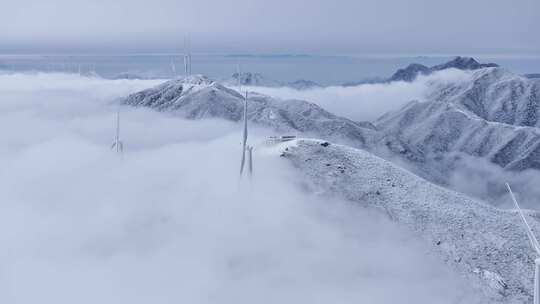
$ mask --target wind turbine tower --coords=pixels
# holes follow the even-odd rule
[[[174,57],[172,60],[171,58],[171,69],[173,74],[173,78],[176,78],[177,74],[176,65],[174,61]]]
[[[508,183],[506,183],[507,190],[508,190],[515,206],[522,221],[528,237],[531,245],[534,251],[536,251],[537,257],[534,262],[535,262],[534,285],[534,296],[533,304],[540,304],[540,245],[532,230],[527,221]]]
[[[123,153],[123,143],[120,139],[120,110],[119,108],[117,112],[116,123],[116,133],[114,141],[111,147],[111,149],[115,149],[116,152],[120,154]]]
[[[241,74],[242,76],[241,67],[239,63],[237,63],[237,64],[236,71],[238,90],[241,91],[242,83]]]
[[[184,65],[185,75],[186,77],[191,75],[191,56],[190,43],[189,38],[184,37]]]
[[[189,37],[188,38],[188,67],[189,75],[193,74],[192,73],[192,62],[191,45],[191,41]]]
[[[248,159],[247,158],[248,165],[248,174],[251,178],[253,170],[253,164],[252,155],[253,147],[247,144],[248,134],[247,114],[248,96],[248,92],[246,91],[244,102],[244,124],[242,142],[242,153],[240,171],[240,177],[243,174],[246,161],[246,152]]]

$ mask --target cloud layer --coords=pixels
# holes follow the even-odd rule
[[[423,100],[428,93],[432,90],[431,84],[443,85],[447,83],[466,81],[470,78],[470,74],[464,71],[453,69],[449,69],[426,76],[420,76],[413,82],[404,82],[400,81],[388,83],[366,84],[345,87],[341,86],[334,86],[301,90],[284,87],[248,87],[248,90],[254,91],[284,99],[298,99],[310,101],[335,114],[357,121],[374,121],[382,115],[390,111],[396,110],[412,100]]]
[[[272,151],[259,146],[255,156],[255,176],[252,182],[238,179],[239,126],[223,121],[187,121],[142,109],[122,108],[122,134],[127,152],[122,158],[108,150],[113,137],[116,106],[111,101],[132,91],[153,85],[153,81],[87,79],[65,74],[14,74],[0,76],[0,160],[0,239],[4,248],[0,253],[0,302],[5,303],[303,303],[393,303],[406,297],[414,303],[471,303],[470,290],[417,240],[382,216],[338,200],[324,199],[301,190],[302,180]],[[253,131],[252,142],[259,142],[264,131]]]

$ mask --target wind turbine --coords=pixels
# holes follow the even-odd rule
[[[120,110],[119,108],[117,112],[116,127],[116,135],[113,143],[111,147],[111,149],[115,149],[117,153],[120,153],[120,155],[123,151],[123,143],[120,139]]]
[[[540,245],[532,230],[527,221],[508,183],[505,184],[507,188],[513,201],[514,205],[518,211],[518,213],[523,222],[531,245],[536,252],[538,257],[535,260],[534,288],[534,297],[533,304],[540,304]]]
[[[242,176],[244,170],[246,159],[246,153],[247,151],[248,161],[248,172],[249,176],[251,176],[253,171],[253,166],[252,153],[253,147],[248,145],[247,144],[248,135],[247,114],[248,96],[248,92],[246,91],[244,102],[244,125],[242,143],[242,153],[240,171],[240,176]]]
[[[238,64],[237,62],[236,72],[237,80],[236,78],[239,91],[241,90],[242,83],[241,74],[242,76],[241,67],[239,63]]]
[[[185,75],[186,77],[191,75],[191,54],[189,48],[190,48],[188,38],[184,37],[184,65]]]
[[[171,58],[171,69],[173,74],[173,78],[176,78],[177,74],[176,67],[176,65],[174,61],[174,57],[172,60]]]
[[[189,37],[188,40],[188,67],[189,75],[193,74],[192,73],[192,63],[191,46],[191,41]]]

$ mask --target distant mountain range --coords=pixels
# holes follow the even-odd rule
[[[394,81],[402,81],[411,82],[415,80],[418,75],[428,75],[438,71],[453,68],[461,70],[475,70],[490,67],[499,67],[494,63],[489,63],[485,64],[477,62],[474,58],[468,57],[459,57],[459,56],[448,62],[430,67],[416,63],[411,64],[404,68],[398,70],[391,76],[387,78],[381,77],[377,77],[369,78],[358,81],[349,81],[340,85],[346,87],[368,84],[388,83]],[[258,73],[245,72],[241,73],[234,73],[230,78],[221,82],[231,85],[235,85],[239,84],[253,86],[276,87],[289,87],[297,89],[307,89],[321,87],[323,86],[313,81],[307,80],[299,80],[291,82],[282,82],[267,78]],[[530,78],[540,78],[540,74],[526,74],[525,77]]]
[[[280,59],[285,58],[310,58],[314,57],[312,55],[304,54],[228,54],[230,55],[225,55],[225,57],[236,58],[265,58],[269,59],[276,58]]]
[[[153,79],[150,77],[142,76],[142,75],[134,73],[128,72],[124,72],[115,75],[110,78],[114,80],[125,79],[135,79],[139,80],[144,79]]]
[[[540,73],[533,73],[531,74],[525,74],[524,76],[527,78],[533,79],[540,78]]]

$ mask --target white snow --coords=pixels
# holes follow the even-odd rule
[[[491,299],[502,303],[531,300],[534,256],[525,233],[515,213],[498,209],[460,194],[432,184],[425,180],[365,151],[340,145],[330,144],[325,148],[320,140],[307,140],[299,139],[292,143],[285,143],[280,147],[284,157],[305,176],[307,185],[316,191],[322,191],[327,195],[342,197],[365,207],[379,210],[392,220],[415,232],[426,242],[431,245],[434,252],[444,261],[460,272],[470,283],[479,288]],[[531,224],[537,232],[540,227],[539,222],[531,219]]]

